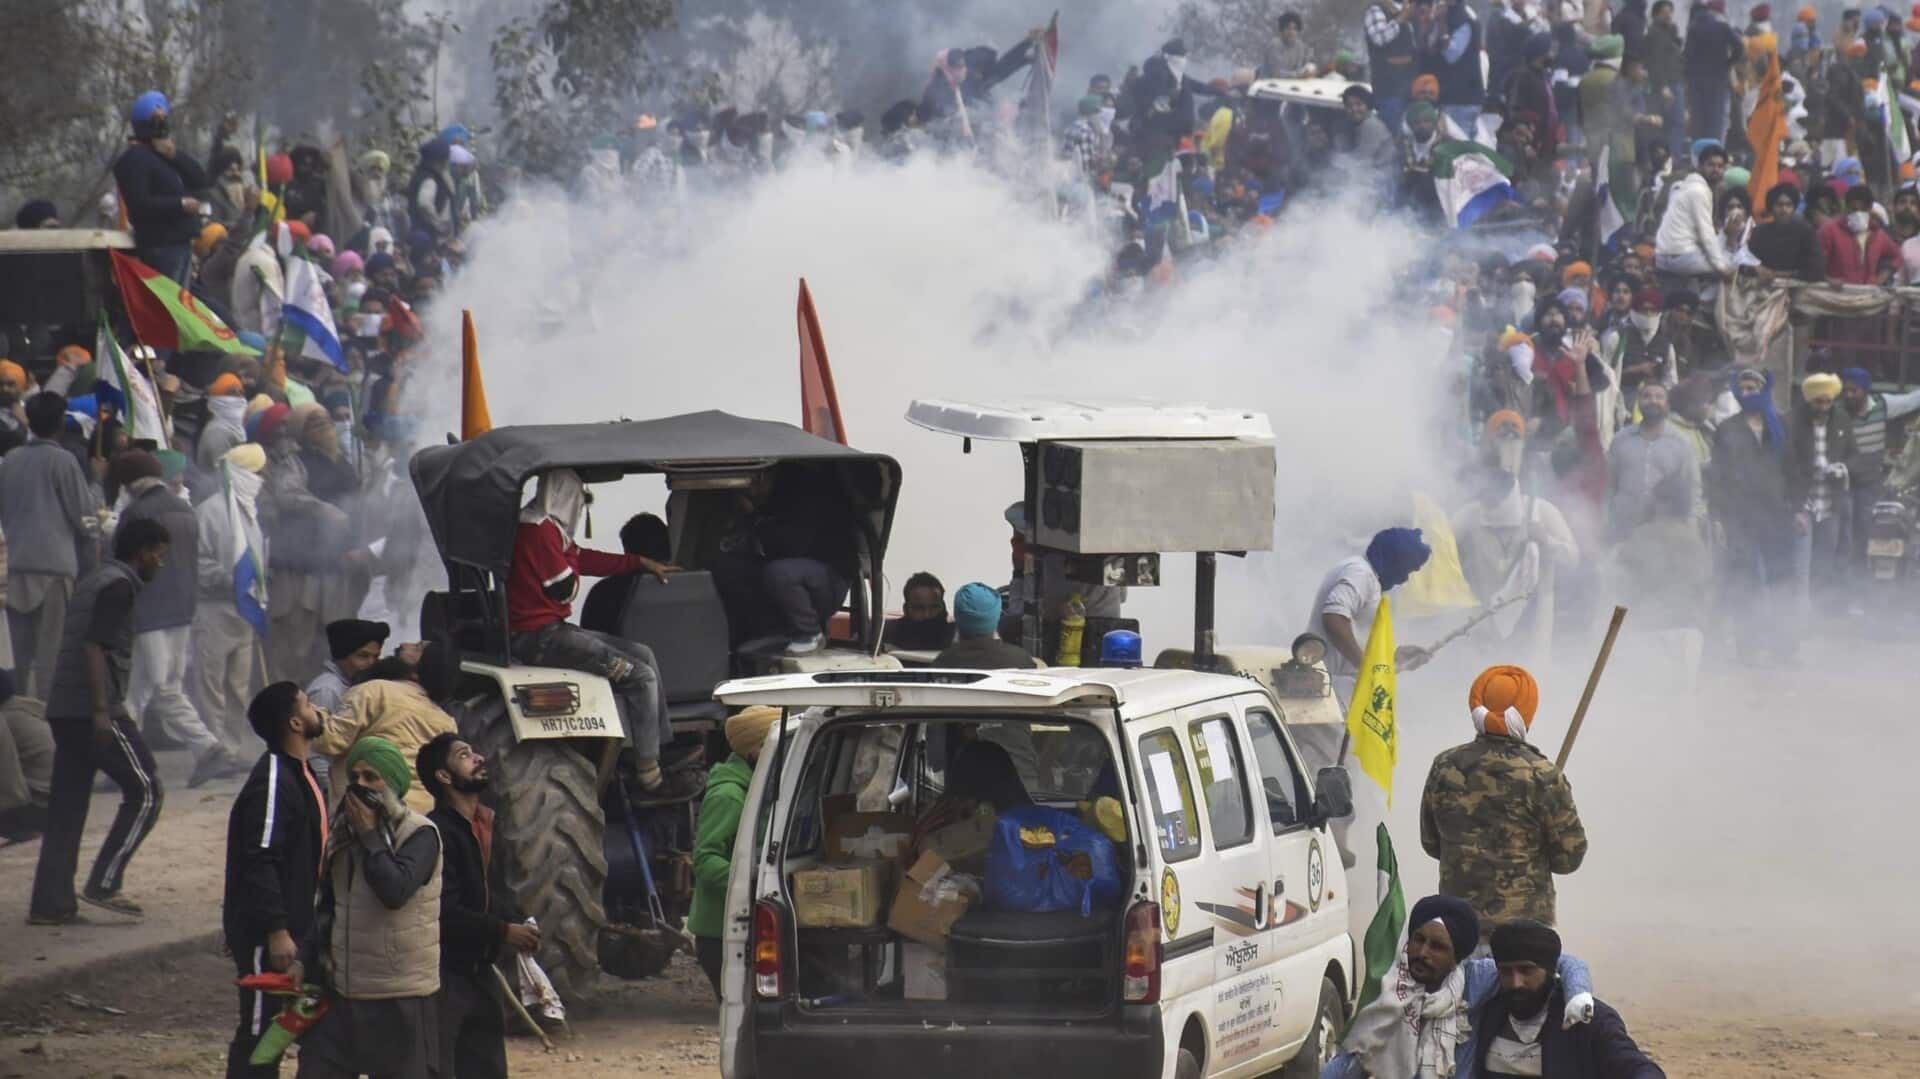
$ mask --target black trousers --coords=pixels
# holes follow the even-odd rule
[[[445,1040],[441,1054],[441,1063],[453,1062],[447,1079],[506,1079],[508,1074],[502,1006],[491,974],[468,975],[450,972],[442,968],[440,1031]]]
[[[701,936],[695,936],[696,960],[711,984],[716,1000],[722,999],[722,991],[721,987],[724,967],[724,939]]]
[[[235,1033],[229,1047],[226,1071],[226,1079],[279,1079],[279,1064],[253,1065],[249,1063],[250,1055],[286,1003],[283,999],[239,988],[239,1018]],[[266,971],[265,941],[242,941],[228,940],[238,977]]]
[[[76,910],[74,878],[96,772],[104,772],[120,786],[122,799],[111,827],[93,865],[86,887],[90,894],[113,895],[121,890],[126,867],[157,821],[164,796],[153,757],[135,723],[119,715],[111,722],[111,738],[96,740],[89,719],[49,718],[55,749],[46,824],[32,894],[31,913],[47,917],[62,917]]]

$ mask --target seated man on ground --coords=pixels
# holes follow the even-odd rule
[[[557,469],[541,475],[534,498],[521,513],[507,585],[510,649],[516,663],[574,669],[606,678],[611,683],[623,725],[632,740],[639,783],[644,797],[667,798],[697,794],[699,790],[669,791],[659,761],[661,745],[671,737],[668,707],[656,660],[649,648],[606,633],[581,628],[568,622],[582,575],[605,576],[645,571],[662,577],[674,567],[635,554],[619,555],[580,548],[571,537],[588,503],[581,477],[571,469]]]
[[[1572,1079],[1591,1076],[1607,1079],[1665,1079],[1665,1072],[1644,1054],[1630,1036],[1618,1011],[1589,997],[1585,1006],[1592,1011],[1590,1021],[1566,1023],[1571,1006],[1570,995],[1559,971],[1563,947],[1558,933],[1543,923],[1521,919],[1496,927],[1491,936],[1492,958],[1497,967],[1499,988],[1474,1024],[1474,1072],[1486,1079],[1532,1076],[1548,1079]]]

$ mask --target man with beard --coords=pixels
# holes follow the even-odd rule
[[[1787,471],[1789,497],[1796,507],[1796,563],[1803,614],[1815,589],[1827,596],[1838,589],[1847,560],[1843,543],[1851,477],[1862,469],[1850,410],[1834,407],[1843,389],[1841,377],[1828,373],[1809,374],[1801,386],[1806,407],[1794,410]]]
[[[1416,902],[1407,921],[1407,943],[1396,964],[1382,975],[1378,994],[1356,1014],[1343,1040],[1340,1053],[1320,1072],[1320,1079],[1437,1079],[1472,1076],[1475,1046],[1474,1032],[1485,1026],[1481,1019],[1501,984],[1497,964],[1492,958],[1468,958],[1481,940],[1480,921],[1468,902],[1435,894]],[[1564,993],[1561,1022],[1564,1030],[1589,1022],[1595,1011],[1588,965],[1573,956],[1560,955],[1552,966]]]
[[[390,1079],[426,1079],[441,1074],[439,1024],[442,858],[439,826],[401,801],[412,785],[412,771],[398,747],[381,737],[368,736],[355,743],[341,769],[351,780],[330,823],[314,931],[302,942],[302,969],[325,970],[327,1010],[300,1041],[299,1079],[345,1079],[364,1074]]]
[[[443,640],[429,643],[415,664],[396,654],[371,664],[361,681],[346,692],[340,705],[330,713],[326,732],[314,741],[314,751],[336,759],[349,753],[357,742],[373,736],[386,740],[405,754],[414,754],[434,737],[457,730],[454,720],[436,703],[447,698],[458,671],[459,658],[454,650]],[[337,772],[337,759],[329,777],[329,800],[337,802],[351,778]],[[432,811],[432,794],[423,787],[409,798],[410,807],[423,814]]]
[[[25,368],[10,359],[0,358],[0,457],[25,444],[30,436],[22,400],[30,380]]]
[[[1709,503],[1725,534],[1723,605],[1732,626],[1739,656],[1750,662],[1779,662],[1791,656],[1795,648],[1778,627],[1786,623],[1785,612],[1769,611],[1771,594],[1778,583],[1788,579],[1795,543],[1793,532],[1796,507],[1788,496],[1786,434],[1773,404],[1771,374],[1747,367],[1731,374],[1729,387],[1742,413],[1721,423],[1715,431],[1708,492]]]
[[[288,972],[296,983],[304,978],[297,951],[314,923],[314,898],[329,829],[320,785],[306,766],[310,741],[323,730],[323,717],[294,682],[273,683],[254,697],[247,709],[248,723],[266,746],[236,798],[229,814],[222,918],[225,942],[240,976]],[[227,1079],[251,1076],[267,1079],[279,1076],[278,1064],[251,1065],[248,1058],[281,1006],[263,994],[242,989],[239,1022],[228,1050]]]
[[[507,1076],[502,1013],[489,967],[497,960],[514,952],[533,954],[541,943],[539,929],[502,914],[506,892],[491,885],[491,843],[494,814],[481,800],[491,781],[484,757],[454,733],[442,733],[423,745],[416,756],[416,770],[422,786],[434,797],[434,811],[428,816],[441,835],[444,853],[440,909],[440,1006],[441,1062],[446,1074],[468,1079]]]
[[[227,144],[215,151],[210,161],[213,182],[209,192],[210,222],[222,225],[230,234],[239,233],[248,228],[256,203],[254,195],[248,183],[244,162],[238,150]]]
[[[1532,920],[1516,920],[1492,931],[1491,950],[1499,987],[1475,1025],[1471,1073],[1491,1079],[1532,1076],[1544,1079],[1665,1079],[1665,1072],[1638,1048],[1617,1011],[1587,994],[1574,993],[1561,973],[1562,943],[1554,929]],[[1571,1026],[1563,1020],[1579,997],[1591,1018]]]
[[[1713,139],[1699,139],[1692,145],[1696,171],[1675,184],[1669,194],[1667,208],[1657,229],[1655,268],[1665,274],[1687,277],[1707,276],[1730,278],[1734,270],[1722,243],[1715,213],[1716,195],[1726,173],[1729,158],[1723,145]],[[1724,107],[1724,86],[1720,97]]]
[[[1670,480],[1680,485],[1679,495],[1687,506],[1693,505],[1698,494],[1701,462],[1689,438],[1666,424],[1669,412],[1668,389],[1664,383],[1651,382],[1642,387],[1639,403],[1640,423],[1624,431],[1610,443],[1608,458],[1609,471],[1608,532],[1616,541],[1654,518],[1655,492]]]

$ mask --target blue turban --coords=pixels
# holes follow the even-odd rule
[[[1703,138],[1693,141],[1690,147],[1690,154],[1693,161],[1697,164],[1708,150],[1721,150],[1724,154],[1724,145],[1720,140],[1711,138]]]
[[[1455,897],[1431,894],[1416,903],[1407,922],[1407,929],[1409,933],[1434,921],[1440,921],[1447,930],[1457,961],[1463,961],[1477,949],[1480,935],[1478,918],[1472,906],[1465,900]]]
[[[421,161],[431,167],[447,164],[450,157],[451,144],[438,138],[421,145],[419,154]]]
[[[1002,610],[1001,598],[993,588],[978,582],[973,582],[961,587],[955,594],[953,604],[954,619],[959,636],[969,638],[987,637],[995,633],[1000,621]]]
[[[1864,173],[1861,161],[1855,157],[1843,157],[1834,163],[1832,174],[1835,178],[1844,180],[1850,187],[1864,182]]]
[[[1373,537],[1365,552],[1366,559],[1380,580],[1383,590],[1389,590],[1403,583],[1429,559],[1432,549],[1423,541],[1420,529],[1394,527],[1382,530]]]
[[[1863,15],[1863,25],[1869,29],[1884,27],[1888,20],[1888,15],[1885,9],[1877,7],[1867,10]]]
[[[467,126],[461,123],[455,123],[447,126],[440,131],[438,137],[440,141],[450,144],[464,144],[470,142],[472,138],[471,132]]]
[[[1872,383],[1872,374],[1864,368],[1854,367],[1845,370],[1841,373],[1844,382],[1849,385],[1855,385],[1870,390]]]
[[[136,98],[130,109],[130,118],[133,123],[140,123],[149,120],[157,113],[165,112],[170,113],[171,109],[168,100],[164,94],[158,91],[147,91]]]
[[[1523,56],[1528,62],[1549,56],[1553,49],[1553,43],[1551,35],[1545,32],[1539,32],[1528,37],[1523,47]]]

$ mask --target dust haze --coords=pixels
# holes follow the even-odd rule
[[[1222,562],[1219,615],[1222,641],[1284,643],[1300,630],[1320,575],[1379,526],[1407,522],[1409,493],[1420,489],[1453,510],[1450,386],[1465,368],[1440,358],[1422,300],[1393,297],[1397,276],[1418,264],[1431,241],[1353,201],[1298,208],[1261,240],[1197,271],[1184,263],[1177,289],[1105,303],[1093,299],[1110,255],[1083,225],[1057,222],[1021,188],[960,164],[923,159],[907,167],[796,170],[680,214],[656,208],[585,205],[554,191],[528,193],[472,233],[470,262],[429,313],[444,379],[420,401],[432,432],[457,429],[456,349],[461,308],[474,311],[495,424],[641,419],[709,408],[797,423],[796,283],[804,275],[815,294],[852,443],[899,459],[906,478],[886,565],[890,598],[913,570],[932,570],[951,590],[971,579],[1003,584],[1010,570],[1003,508],[1019,494],[1019,455],[1012,446],[960,443],[904,422],[914,397],[1136,399],[1261,409],[1273,419],[1280,473],[1274,551]],[[1907,706],[1920,684],[1897,646],[1814,640],[1798,673],[1710,667],[1693,690],[1629,631],[1601,689],[1568,769],[1592,843],[1585,868],[1559,885],[1568,946],[1592,960],[1602,995],[1662,1004],[1836,1011],[1863,998],[1895,1012],[1920,1003],[1900,974],[1920,950],[1897,932],[1919,877],[1905,825],[1917,815],[1909,764],[1920,744]],[[1472,674],[1501,655],[1472,655],[1464,642],[1400,681],[1404,745],[1391,818],[1410,898],[1433,888],[1436,867],[1418,848],[1418,795],[1433,753],[1472,737],[1465,699]],[[1127,612],[1140,618],[1149,652],[1191,642],[1191,559],[1169,555],[1164,587],[1136,591]],[[1536,672],[1544,690],[1535,743],[1557,749],[1601,632],[1558,644],[1556,666]],[[665,502],[658,479],[631,479],[599,497],[596,537],[606,547],[626,514]],[[1432,639],[1459,619],[1401,625],[1403,644]],[[1373,905],[1372,873],[1354,875],[1356,901]]]

